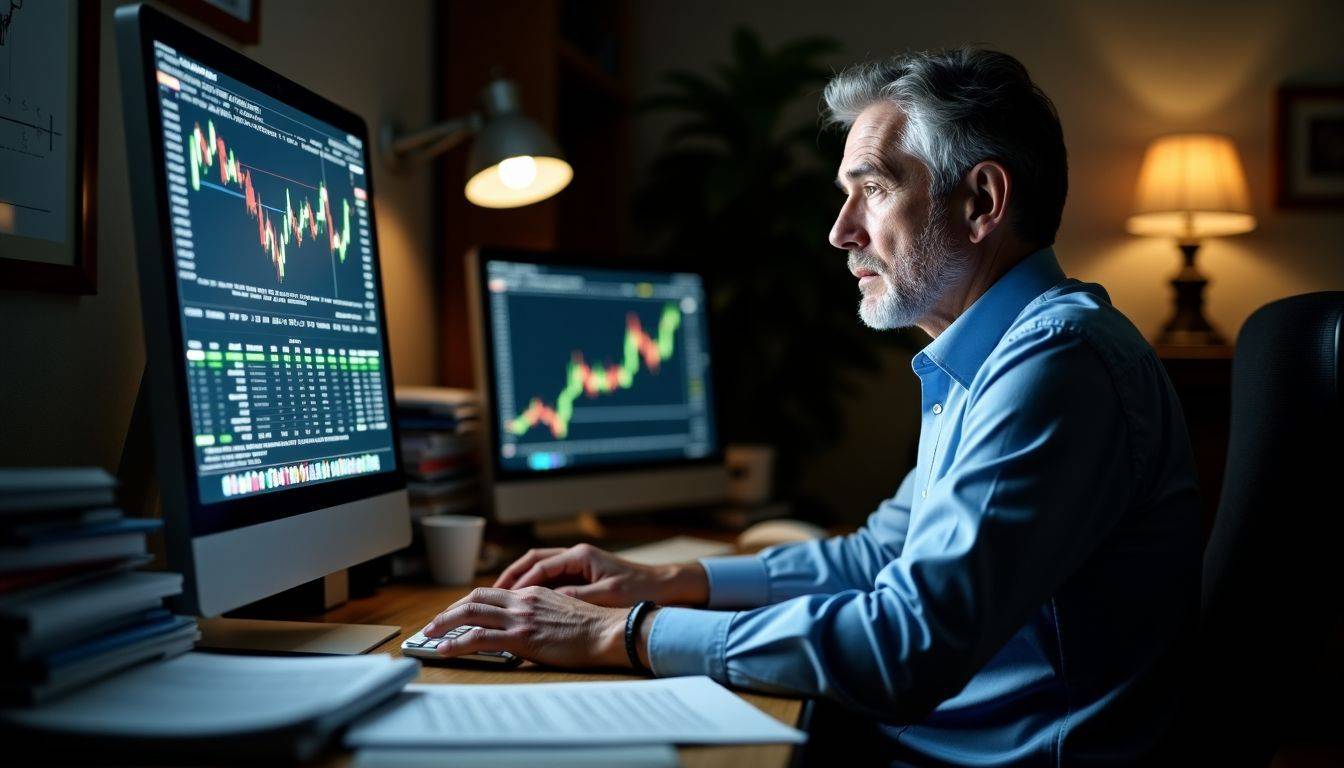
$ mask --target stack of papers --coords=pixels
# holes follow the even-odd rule
[[[119,757],[137,762],[151,757],[217,761],[253,758],[307,760],[317,754],[337,730],[392,696],[419,672],[416,661],[381,655],[346,657],[259,657],[189,653],[164,662],[144,665],[41,706],[0,711],[0,732],[8,731],[6,744],[40,745],[48,758],[81,759],[96,755],[99,763]]]
[[[142,573],[133,570],[148,563],[146,536],[160,527],[160,520],[128,518],[115,506],[117,482],[101,468],[0,469],[0,672],[0,702],[11,704],[42,702],[146,660],[170,657],[190,650],[198,636],[194,619],[174,616],[164,607],[163,600],[181,592],[183,579],[175,573]]]
[[[404,432],[428,431],[442,433],[461,433],[475,430],[479,416],[479,401],[473,390],[431,387],[398,387],[395,393],[398,422]]]
[[[31,511],[54,510],[79,510],[111,505],[115,499],[116,481],[109,473],[97,467],[66,467],[62,468],[30,468],[0,469],[0,513],[16,515]]]
[[[711,744],[802,743],[806,735],[775,720],[707,677],[683,677],[642,681],[487,685],[411,685],[391,702],[351,728],[344,741],[352,748],[517,747],[595,746],[654,744]]]
[[[533,768],[538,765],[547,768],[679,768],[681,764],[675,749],[669,745],[630,745],[618,746],[549,748],[533,747],[519,747],[411,749],[364,749],[357,753],[354,763],[355,768],[510,768]]]
[[[469,390],[422,387],[399,387],[396,393],[396,411],[401,430],[401,446],[414,517],[459,512],[477,505],[479,434],[476,429],[477,409],[475,393]]]

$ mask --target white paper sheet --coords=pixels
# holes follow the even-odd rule
[[[355,753],[354,768],[501,768],[535,768],[540,765],[549,768],[678,768],[680,764],[676,751],[670,745],[622,745],[618,746],[520,747],[465,747],[422,749],[365,749]]]
[[[646,565],[659,565],[689,562],[704,557],[730,555],[735,552],[734,544],[688,536],[675,536],[667,539],[622,550],[616,553],[624,559]]]
[[[403,747],[649,744],[653,743],[706,744],[801,743],[806,734],[781,724],[706,676],[637,681],[484,685],[411,685],[390,704],[355,724],[345,736],[349,748]]]

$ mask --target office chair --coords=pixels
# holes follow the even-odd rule
[[[1313,728],[1313,714],[1324,725],[1336,713],[1340,660],[1331,660],[1326,652],[1344,636],[1341,607],[1344,500],[1344,431],[1341,416],[1344,370],[1344,292],[1321,292],[1283,299],[1260,308],[1246,322],[1239,334],[1233,364],[1230,440],[1220,504],[1204,557],[1201,626],[1196,660],[1200,668],[1189,711],[1197,738],[1187,745],[1204,765],[1268,765],[1283,740]]]

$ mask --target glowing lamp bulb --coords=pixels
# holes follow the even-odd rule
[[[505,159],[499,163],[498,172],[501,181],[507,188],[517,190],[523,189],[529,186],[536,180],[537,168],[535,160],[530,156],[516,156]]]

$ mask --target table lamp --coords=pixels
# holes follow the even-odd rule
[[[1196,266],[1196,255],[1203,238],[1241,234],[1255,229],[1256,221],[1250,211],[1248,187],[1237,149],[1229,137],[1216,134],[1193,133],[1157,137],[1148,147],[1140,173],[1134,211],[1127,221],[1127,231],[1136,235],[1174,238],[1183,256],[1183,266],[1171,282],[1175,293],[1175,313],[1162,329],[1156,341],[1160,345],[1202,346],[1226,343],[1203,315],[1203,292],[1208,282]]]

